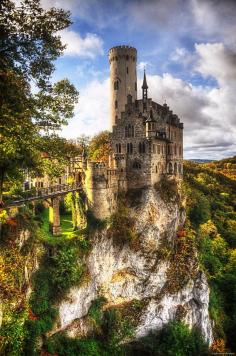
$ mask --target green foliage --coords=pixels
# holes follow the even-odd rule
[[[1,22],[0,91],[0,115],[1,119],[0,130],[1,141],[0,152],[0,200],[2,200],[2,191],[8,187],[23,170],[28,168],[28,172],[40,173],[41,169],[39,167],[45,164],[49,174],[57,175],[61,168],[60,159],[63,155],[65,147],[68,153],[66,142],[51,133],[59,129],[62,124],[67,124],[68,119],[73,116],[73,109],[78,97],[78,93],[73,85],[66,78],[52,85],[51,76],[55,68],[53,62],[62,54],[64,47],[58,34],[62,30],[70,25],[69,13],[61,9],[51,8],[46,10],[42,8],[38,0],[23,0],[16,6],[15,2],[10,0],[1,0]],[[58,158],[54,165],[47,167],[46,160],[42,159],[41,153],[46,151],[53,159]],[[62,152],[55,154],[60,142],[65,144]],[[31,88],[32,81],[37,89],[33,92]]]
[[[101,345],[98,340],[92,339],[79,339],[81,340],[69,338],[66,334],[61,333],[53,336],[46,340],[45,345],[45,349],[52,354],[57,354],[60,356],[74,356],[78,355],[85,356],[98,356],[102,355]]]
[[[30,300],[30,307],[35,318],[26,322],[27,337],[25,341],[25,351],[27,355],[33,355],[37,352],[38,338],[51,330],[56,320],[58,313],[57,309],[53,306],[65,295],[69,288],[79,283],[83,271],[79,256],[79,251],[74,244],[69,241],[52,246],[48,245],[48,249],[41,263],[41,268],[35,273],[33,281],[33,291]]]
[[[155,355],[180,356],[191,356],[210,355],[208,348],[203,339],[200,333],[196,329],[191,330],[184,324],[181,322],[171,322],[160,331],[155,333],[152,333],[147,336],[136,341],[127,346],[127,355]]]
[[[28,316],[27,310],[23,308],[23,311],[14,312],[10,312],[4,309],[4,313],[8,313],[4,317],[3,323],[0,329],[0,354],[10,355],[15,356],[22,355],[25,336],[25,332],[24,323]]]
[[[185,181],[185,189],[187,197],[187,213],[193,228],[195,229],[197,246],[199,251],[199,260],[208,278],[211,289],[209,310],[210,314],[214,321],[214,335],[220,340],[225,339],[227,347],[234,351],[236,350],[235,336],[236,322],[236,270],[235,266],[236,230],[236,217],[235,210],[236,204],[235,191],[236,187],[235,176],[235,158],[233,158],[207,164],[195,164],[188,162],[185,163],[184,175]]]
[[[88,315],[89,320],[91,323],[93,328],[98,332],[99,332],[103,322],[103,312],[102,308],[103,306],[106,302],[106,298],[105,298],[101,296],[102,297],[100,297],[93,301],[90,307],[87,315]]]
[[[52,257],[52,263],[54,271],[54,279],[53,283],[55,283],[57,287],[58,292],[62,293],[66,288],[66,290],[70,287],[78,283],[82,274],[82,268],[78,261],[78,249],[75,247],[70,247],[66,245],[56,250],[56,251]]]

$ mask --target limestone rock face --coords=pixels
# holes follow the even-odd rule
[[[136,330],[136,337],[145,336],[149,331],[162,328],[162,326],[179,316],[191,327],[196,326],[200,329],[205,339],[210,343],[212,342],[212,328],[208,312],[209,290],[205,276],[195,264],[195,273],[190,275],[183,284],[177,288],[172,289],[169,280],[170,276],[169,269],[176,270],[168,254],[174,251],[177,230],[184,222],[185,217],[175,200],[166,203],[154,188],[147,188],[142,193],[139,203],[134,207],[130,207],[130,214],[135,220],[135,227],[139,240],[139,245],[133,246],[129,243],[121,244],[108,236],[107,229],[97,233],[92,244],[92,248],[86,262],[90,277],[90,281],[80,287],[75,287],[70,290],[66,299],[60,304],[59,309],[60,318],[59,323],[59,329],[67,329],[71,336],[84,334],[89,327],[84,321],[92,301],[101,295],[107,298],[109,307],[124,303],[127,303],[135,299],[145,302]],[[197,257],[192,255],[193,260]]]

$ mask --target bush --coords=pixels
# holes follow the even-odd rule
[[[164,356],[162,355],[173,356],[191,356],[210,355],[208,348],[201,335],[196,329],[190,330],[186,325],[181,322],[174,321],[170,323],[160,331],[155,333],[151,333],[147,336],[136,341],[127,346],[127,355],[157,355]]]
[[[45,349],[52,354],[56,354],[60,356],[74,356],[78,355],[83,356],[98,356],[102,355],[100,342],[92,339],[79,339],[81,340],[69,338],[66,334],[61,333],[53,336],[48,339],[45,343]]]

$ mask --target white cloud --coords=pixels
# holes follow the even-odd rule
[[[197,65],[195,69],[203,75],[207,76],[211,76],[217,80],[220,85],[231,84],[231,81],[235,83],[236,79],[236,52],[234,52],[230,49],[225,47],[223,43],[205,43],[203,44],[196,44],[195,46],[198,57],[198,61]]]
[[[81,37],[79,33],[71,30],[67,30],[60,31],[60,35],[62,40],[62,43],[67,45],[66,50],[65,48],[64,54],[70,56],[77,56],[87,58],[94,58],[98,55],[102,55],[104,54],[103,47],[103,41],[100,37],[95,34],[91,33],[87,33],[85,37],[83,38]]]
[[[69,123],[69,125],[64,127],[61,134],[67,138],[75,138],[83,134],[89,135],[93,135],[101,131],[109,128],[109,79],[106,79],[102,81],[95,80],[91,81],[85,88],[80,90],[79,102],[76,107],[75,112],[75,116]]]

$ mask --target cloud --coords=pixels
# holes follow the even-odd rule
[[[64,52],[64,55],[73,56],[75,56],[87,58],[94,58],[98,55],[102,55],[104,54],[103,47],[103,41],[100,37],[95,34],[91,33],[87,33],[85,37],[83,38],[81,37],[79,33],[71,30],[67,30],[60,31],[59,35],[60,34],[63,45],[64,43],[67,46]]]
[[[211,76],[217,80],[220,85],[230,84],[236,81],[236,53],[229,48],[225,47],[223,43],[206,43],[204,44],[196,44],[195,46],[198,57],[198,62],[195,69],[200,73],[205,76]]]
[[[107,78],[102,81],[94,80],[89,83],[85,88],[81,88],[80,93],[79,102],[76,107],[75,112],[75,116],[69,123],[69,125],[64,127],[61,134],[67,138],[74,138],[78,137],[83,134],[88,135],[93,135],[103,130],[108,129],[109,125],[109,79]]]
[[[214,41],[218,38],[228,44],[235,45],[236,43],[236,24],[235,20],[236,12],[236,2],[233,0],[226,0],[222,1],[212,0],[191,0],[191,8],[193,19],[197,26],[199,31],[207,36],[212,37]]]

